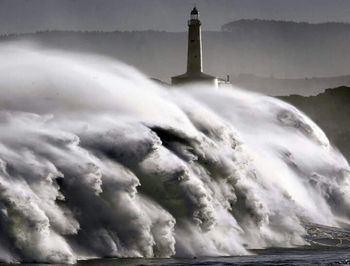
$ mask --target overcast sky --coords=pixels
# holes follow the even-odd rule
[[[11,33],[32,32],[42,30],[102,30],[106,31],[121,30],[145,30],[149,29],[171,31],[186,31],[186,21],[191,8],[195,2],[201,13],[204,29],[209,30],[218,30],[222,24],[242,18],[255,18],[288,20],[318,22],[333,21],[350,22],[350,0],[0,0],[0,34]]]

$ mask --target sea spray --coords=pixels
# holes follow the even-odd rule
[[[108,256],[129,257],[220,256],[248,254],[247,248],[286,247],[306,244],[304,223],[316,223],[333,226],[348,224],[350,203],[349,167],[342,155],[333,148],[320,128],[293,106],[266,96],[245,92],[236,88],[216,90],[205,86],[171,89],[155,84],[131,67],[107,58],[48,50],[34,45],[11,43],[0,47],[0,248],[0,259],[7,262],[34,261],[56,263],[73,263],[78,259]]]

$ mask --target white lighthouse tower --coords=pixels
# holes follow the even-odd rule
[[[208,75],[203,73],[202,56],[202,49],[201,26],[201,22],[199,19],[199,13],[196,7],[194,7],[190,15],[190,19],[188,22],[188,43],[187,66],[187,70],[185,74],[173,77],[172,78],[172,85],[181,85],[187,83],[202,83],[211,84],[217,87],[218,81],[216,77]]]

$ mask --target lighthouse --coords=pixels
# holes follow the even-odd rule
[[[188,22],[188,44],[187,67],[187,73],[194,75],[202,73],[203,69],[202,64],[202,49],[201,22],[199,19],[199,12],[195,6],[191,12],[190,19]]]
[[[186,73],[178,76],[172,77],[172,85],[181,85],[189,83],[205,83],[217,87],[218,81],[216,77],[203,73],[202,47],[201,22],[199,18],[199,12],[195,5],[190,14],[190,18],[188,21],[188,39],[187,62],[187,69]]]

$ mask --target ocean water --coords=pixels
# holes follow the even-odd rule
[[[125,266],[147,265],[152,266],[164,265],[173,266],[189,265],[198,266],[223,266],[227,265],[244,266],[250,266],[257,265],[266,266],[273,265],[277,266],[288,265],[298,266],[317,265],[350,265],[350,248],[320,248],[316,249],[302,248],[298,249],[270,249],[255,251],[256,255],[246,256],[222,257],[203,258],[183,259],[101,259],[82,262],[78,262],[78,265],[85,266],[112,266],[116,265]]]
[[[78,261],[76,265],[79,266],[160,266],[180,266],[184,265],[201,266],[226,266],[230,265],[237,266],[271,266],[306,266],[310,265],[329,266],[333,266],[350,265],[350,248],[320,248],[316,249],[304,248],[296,248],[292,249],[273,249],[257,250],[253,251],[256,255],[244,256],[218,257],[194,258],[149,259],[139,258],[128,259],[112,258],[94,259],[83,261]],[[23,263],[22,266],[43,266],[48,264],[33,264]],[[61,266],[65,264],[52,264],[52,266]],[[11,266],[14,264],[5,264],[4,262],[3,266]]]

